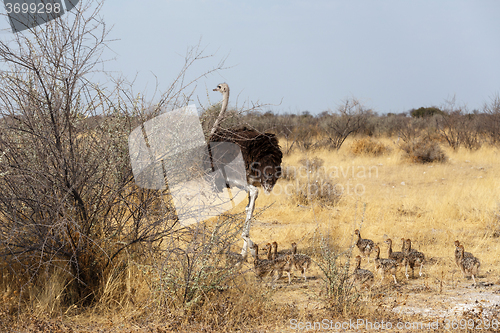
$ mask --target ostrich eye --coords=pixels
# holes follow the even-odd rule
[[[220,89],[222,87],[219,85],[216,87]]]

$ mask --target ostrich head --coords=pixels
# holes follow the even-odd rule
[[[235,143],[240,147],[245,161],[245,165],[247,172],[247,179],[250,185],[261,185],[266,193],[270,192],[282,174],[281,163],[283,155],[280,148],[275,134],[269,133],[263,133],[244,127],[236,129],[219,129],[220,122],[224,119],[224,115],[228,105],[229,95],[229,88],[226,83],[222,83],[212,90],[221,92],[223,98],[220,112],[214,124],[209,136],[211,141],[220,142],[226,141]]]
[[[355,257],[356,268],[360,268],[361,258],[359,255]]]
[[[227,108],[229,99],[229,88],[228,84],[224,83],[220,83],[213,91],[218,91],[222,93],[223,97],[223,99],[220,112],[211,130],[209,137],[212,137],[218,128],[220,123],[224,117],[225,112]]]
[[[222,93],[223,95],[225,94],[229,95],[229,88],[228,84],[224,83],[222,83],[218,85],[217,88],[213,89],[213,91],[218,91]]]

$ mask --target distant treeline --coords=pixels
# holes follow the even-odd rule
[[[275,114],[270,111],[263,113],[254,112],[241,115],[238,122],[246,124],[262,132],[268,131],[273,132],[286,139],[293,147],[305,150],[317,148],[324,148],[339,149],[346,138],[351,135],[363,135],[373,137],[398,137],[405,142],[417,139],[429,139],[450,145],[454,149],[461,147],[469,149],[478,149],[482,144],[498,145],[500,141],[500,99],[495,97],[490,104],[486,104],[481,111],[477,110],[470,112],[464,107],[456,107],[452,104],[445,108],[431,107],[423,107],[398,114],[391,113],[380,115],[362,106],[355,100],[348,101],[336,111],[326,111],[314,116],[307,111],[300,114]]]

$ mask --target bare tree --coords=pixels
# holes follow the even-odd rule
[[[485,103],[483,110],[484,114],[481,117],[481,126],[484,131],[489,138],[489,141],[493,144],[498,144],[500,141],[500,97],[498,94],[491,98],[491,103]]]
[[[441,115],[437,116],[436,127],[441,137],[446,140],[452,149],[456,149],[461,146],[471,150],[479,148],[481,144],[479,136],[476,115],[468,112],[466,107],[455,107],[455,97],[449,101],[447,101],[447,105],[443,108],[445,112]]]
[[[366,123],[368,116],[372,113],[372,109],[366,109],[364,105],[356,98],[345,99],[343,104],[339,106],[336,113],[332,114],[331,118],[323,123],[324,130],[327,136],[328,145],[333,148],[338,150],[342,145],[349,135],[354,134],[361,130]]]
[[[143,98],[132,93],[128,84],[122,80],[115,80],[111,89],[106,89],[91,81],[104,63],[103,54],[109,43],[108,30],[98,14],[103,3],[90,0],[80,2],[77,9],[44,25],[18,33],[8,42],[0,41],[0,61],[8,68],[0,73],[0,219],[0,256],[4,264],[0,268],[10,270],[24,281],[35,281],[40,272],[59,270],[66,272],[71,292],[66,293],[71,300],[87,302],[98,296],[103,276],[113,267],[121,267],[121,254],[132,249],[137,252],[154,247],[159,250],[161,240],[174,233],[177,221],[175,212],[165,199],[169,194],[165,191],[141,189],[134,184],[128,153],[128,136],[133,128],[166,108],[185,105],[190,98],[196,78],[187,82],[185,78],[187,70],[195,61],[205,58],[203,51],[196,47],[188,51],[185,65],[156,105],[152,105]],[[221,64],[197,78],[221,68]],[[184,232],[175,231],[177,239]]]

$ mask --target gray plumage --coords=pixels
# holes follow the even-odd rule
[[[460,267],[459,261],[460,259],[460,250],[459,245],[460,247],[460,243],[457,239],[454,243],[456,248],[455,249],[455,262],[458,267]],[[464,252],[464,258],[470,258],[475,257],[469,252]]]
[[[373,251],[375,247],[375,243],[371,240],[369,239],[365,239],[361,238],[360,232],[358,228],[355,231],[355,235],[357,235],[356,245],[363,256],[369,258],[370,255]]]
[[[311,266],[312,260],[308,255],[302,254],[297,253],[297,247],[296,243],[292,243],[292,254],[290,255],[291,261],[291,263],[295,268],[297,270],[301,273],[304,278],[305,281],[307,281],[306,273],[307,269]]]
[[[254,251],[254,271],[258,278],[262,280],[263,277],[270,274],[273,270],[273,262],[272,260],[264,259],[260,259],[259,256],[259,251],[258,246],[255,242],[251,247]]]
[[[275,280],[278,280],[282,276],[284,271],[288,277],[288,283],[291,284],[291,268],[292,270],[291,260],[288,256],[291,252],[291,250],[278,252],[278,243],[273,241],[272,246],[273,251],[272,254],[272,258],[274,262],[274,272],[276,273]]]
[[[380,258],[380,249],[376,244],[374,250],[376,255],[375,260],[375,268],[379,271],[383,278],[388,274],[392,275],[392,276],[394,280],[395,284],[397,284],[396,276],[397,264],[395,260],[391,259],[386,259]]]
[[[479,273],[480,263],[479,259],[473,256],[471,257],[465,257],[464,249],[463,245],[458,245],[459,251],[459,260],[458,262],[461,269],[465,277],[466,275],[470,275],[472,278],[474,282],[475,285],[476,283],[475,278],[478,274]]]
[[[395,260],[398,264],[399,265],[403,264],[404,258],[404,252],[392,251],[392,239],[388,238],[389,239],[385,240],[385,243],[388,244],[388,258],[391,259]]]
[[[372,272],[368,270],[360,268],[361,261],[361,257],[359,255],[355,257],[356,265],[356,266],[353,274],[355,283],[359,283],[361,286],[373,283],[374,279],[374,276]]]
[[[404,254],[405,256],[404,260],[405,270],[405,274],[407,279],[409,278],[408,269],[409,266],[412,270],[412,277],[414,277],[414,267],[417,265],[421,266],[420,267],[419,272],[419,276],[422,276],[422,270],[425,260],[425,255],[421,252],[418,251],[411,248],[411,241],[410,239],[406,239],[405,244]]]

